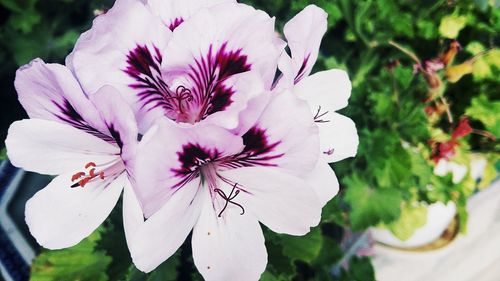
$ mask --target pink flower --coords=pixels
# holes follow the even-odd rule
[[[82,91],[77,81],[66,67],[56,64],[45,64],[40,58],[17,70],[15,84],[19,98],[30,119],[15,122],[10,126],[6,142],[9,159],[16,166],[29,171],[56,176],[47,187],[36,193],[26,204],[26,220],[31,233],[42,246],[51,249],[57,249],[73,246],[93,232],[107,217],[115,205],[125,186],[124,212],[125,230],[127,235],[134,226],[134,220],[138,217],[142,219],[141,211],[129,182],[126,170],[134,157],[137,138],[137,128],[132,112],[112,87],[103,87],[89,99]]]

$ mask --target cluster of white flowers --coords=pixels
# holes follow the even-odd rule
[[[321,40],[327,29],[327,15],[323,10],[313,5],[307,7],[284,26],[285,41],[275,32],[274,20],[264,12],[232,0],[118,0],[110,10],[96,17],[90,30],[81,35],[64,65],[45,63],[38,58],[17,71],[15,83],[20,101],[30,118],[12,123],[6,142],[9,157],[14,165],[30,171],[57,176],[50,184],[30,199],[26,206],[26,221],[32,234],[42,246],[51,249],[70,247],[89,235],[105,220],[123,193],[123,219],[128,246],[135,266],[148,273],[175,253],[191,232],[194,263],[206,280],[257,280],[266,267],[267,255],[259,222],[278,233],[303,235],[319,223],[322,208],[338,191],[338,180],[328,164],[355,155],[358,143],[356,128],[351,119],[334,112],[346,106],[352,86],[345,71],[331,70],[310,74],[318,55]]]

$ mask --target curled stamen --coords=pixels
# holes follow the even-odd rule
[[[329,111],[327,111],[323,113],[320,114],[321,110],[321,106],[320,105],[317,111],[317,112],[314,117],[314,121],[318,123],[326,123],[331,121],[329,120],[327,120],[319,119],[329,113]]]
[[[224,212],[228,205],[230,203],[237,206],[241,208],[242,211],[240,215],[243,215],[245,212],[245,210],[242,205],[233,201],[232,200],[239,194],[240,190],[235,190],[237,187],[237,183],[235,183],[228,197],[222,190],[217,188],[213,190],[216,192],[226,201],[224,206],[222,210],[219,212],[218,217],[221,217],[223,212]],[[234,191],[234,196],[233,194]]]
[[[184,86],[180,85],[182,86],[178,86],[176,90],[176,97],[179,101],[186,100],[189,102],[190,102],[193,100],[193,96],[190,90]]]

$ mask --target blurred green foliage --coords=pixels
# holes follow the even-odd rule
[[[465,201],[477,189],[476,182],[469,177],[454,185],[451,175],[440,177],[434,175],[429,140],[447,141],[461,116],[469,115],[472,128],[498,137],[500,133],[500,89],[499,85],[500,53],[497,48],[500,28],[500,3],[494,0],[457,1],[453,0],[424,0],[416,2],[409,0],[272,0],[243,0],[277,17],[277,29],[281,31],[284,23],[308,4],[316,4],[329,13],[328,30],[323,40],[320,55],[314,71],[340,67],[348,71],[354,86],[349,106],[341,112],[355,120],[360,138],[358,156],[332,165],[341,181],[341,193],[324,208],[322,224],[305,237],[292,237],[265,231],[270,263],[261,280],[376,280],[369,258],[361,257],[358,240],[352,240],[346,229],[362,231],[371,226],[385,225],[399,237],[406,238],[422,223],[422,211],[409,211],[407,207],[420,202],[455,201],[463,224],[466,218]],[[0,72],[1,138],[5,137],[7,127],[13,121],[24,117],[24,113],[17,101],[13,85],[15,69],[39,56],[49,62],[62,62],[80,33],[89,28],[96,9],[108,9],[114,1],[43,0],[0,0]],[[189,241],[170,259],[149,275],[141,273],[131,263],[122,230],[120,211],[115,210],[102,229],[73,248],[59,251],[44,251],[34,262],[31,280],[202,280],[193,265]],[[429,97],[429,85],[422,75],[413,73],[414,59],[390,42],[396,43],[423,61],[436,57],[448,47],[450,39],[457,39],[465,48],[456,57],[457,65],[472,58],[470,71],[447,70],[447,75],[439,74],[443,84],[432,95],[432,99],[446,98],[450,106],[450,117],[456,122],[448,123],[446,113],[431,120],[425,112]],[[497,174],[493,165],[498,159],[498,143],[481,134],[473,134],[462,139],[454,161],[468,164],[470,151],[483,153],[490,163],[479,187],[485,187]],[[68,257],[80,263],[72,266],[62,265]],[[413,219],[415,223],[409,223],[404,219]]]

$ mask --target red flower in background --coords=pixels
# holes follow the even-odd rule
[[[458,126],[452,131],[451,139],[445,142],[435,142],[432,140],[428,141],[432,148],[432,154],[431,158],[436,164],[439,160],[444,159],[449,159],[455,155],[455,148],[459,145],[458,140],[459,139],[466,136],[470,134],[473,130],[469,123],[468,117],[464,116],[460,119]]]

